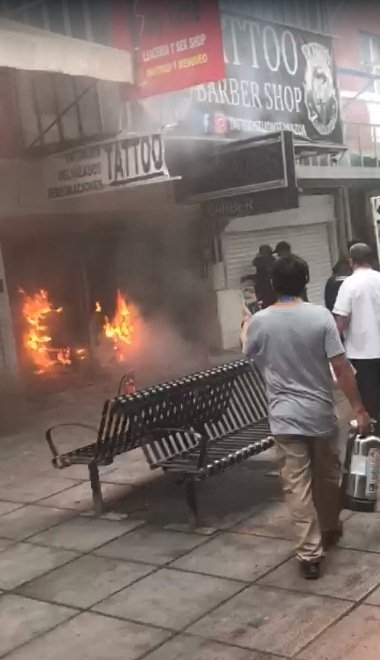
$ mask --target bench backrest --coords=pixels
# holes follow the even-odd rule
[[[238,361],[161,385],[155,386],[132,395],[118,397],[105,403],[99,430],[98,445],[103,454],[109,451],[111,455],[128,451],[142,445],[143,440],[147,439],[152,431],[159,432],[156,436],[160,441],[157,445],[157,460],[161,459],[163,450],[166,458],[183,453],[197,446],[199,441],[195,435],[188,431],[194,431],[212,440],[266,418],[267,412],[266,396],[262,378],[254,365],[247,361]],[[154,454],[155,448],[154,441],[151,446]]]

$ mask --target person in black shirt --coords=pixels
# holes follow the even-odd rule
[[[252,262],[256,272],[256,295],[261,304],[261,308],[264,309],[275,303],[276,297],[272,285],[272,273],[275,262],[273,255],[272,249],[270,245],[261,245],[258,254]]]
[[[292,252],[291,246],[288,242],[284,241],[280,241],[276,246],[273,252],[279,258],[294,256]],[[306,261],[298,257],[305,264],[306,270],[307,284],[310,280],[309,266]],[[302,298],[304,302],[308,302],[307,287],[305,287],[302,294]]]
[[[333,268],[332,274],[326,283],[324,296],[326,308],[332,312],[334,307],[337,296],[341,285],[346,278],[351,275],[352,271],[350,267],[349,259],[348,255],[342,255]]]

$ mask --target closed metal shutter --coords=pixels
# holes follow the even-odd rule
[[[253,271],[252,262],[261,244],[269,244],[274,248],[278,241],[284,240],[289,242],[294,253],[305,259],[308,263],[310,271],[310,282],[308,286],[309,301],[319,304],[323,304],[324,298],[324,289],[326,281],[331,274],[332,266],[329,245],[328,229],[327,222],[296,227],[281,227],[253,232],[244,232],[225,234],[223,240],[224,259],[226,266],[227,289],[240,289],[240,278]]]

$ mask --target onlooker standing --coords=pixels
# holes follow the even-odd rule
[[[253,265],[256,270],[256,295],[259,302],[260,302],[263,309],[271,305],[275,302],[275,296],[272,285],[272,275],[275,259],[273,256],[272,249],[269,245],[261,245],[258,254],[253,261]]]
[[[280,241],[275,247],[274,254],[277,254],[278,258],[288,257],[292,255],[292,251],[291,246],[288,242],[284,241]],[[306,284],[308,284],[310,279],[309,269],[308,265],[306,261],[300,258],[304,263],[306,267],[306,275],[307,277]],[[304,302],[308,302],[307,287],[306,285],[304,289],[301,296]]]
[[[279,454],[281,475],[284,491],[292,516],[297,542],[296,551],[304,577],[310,579],[319,578],[319,564],[325,548],[337,542],[343,532],[339,518],[342,502],[340,486],[340,466],[337,441],[337,423],[335,412],[332,379],[330,373],[329,360],[334,370],[339,385],[351,404],[360,432],[368,429],[369,419],[362,405],[351,366],[345,356],[343,347],[332,315],[323,307],[304,303],[301,298],[307,279],[307,271],[304,261],[294,255],[277,261],[273,271],[273,284],[279,300],[275,305],[254,315],[249,321],[244,352],[256,362],[266,382],[269,408],[269,421]]]
[[[332,313],[335,303],[340,287],[347,277],[351,275],[352,271],[350,264],[350,260],[348,255],[343,255],[334,266],[332,274],[326,283],[324,297],[325,301],[325,305]]]
[[[251,274],[241,278],[242,293],[243,297],[242,318],[240,329],[240,344],[243,346],[245,339],[248,322],[251,316],[259,311],[261,307],[256,294],[256,275]]]
[[[365,406],[370,416],[374,419],[380,421],[380,273],[371,268],[372,254],[370,247],[362,242],[351,247],[350,252],[350,262],[354,273],[345,280],[340,288],[333,310],[339,331],[344,333],[347,355],[355,368],[358,387]]]

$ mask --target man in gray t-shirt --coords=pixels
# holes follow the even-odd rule
[[[276,304],[253,316],[249,323],[244,349],[247,356],[254,359],[263,374],[267,388],[270,427],[277,445],[284,491],[291,512],[297,539],[296,551],[304,578],[319,578],[319,562],[326,547],[337,542],[342,532],[339,516],[341,508],[340,471],[337,443],[337,427],[330,362],[334,370],[339,385],[351,403],[360,430],[365,431],[369,426],[369,420],[362,405],[351,366],[347,360],[333,317],[325,308],[303,302],[301,296],[307,280],[307,273],[304,262],[295,255],[278,260],[273,271],[273,285],[279,299]]]

